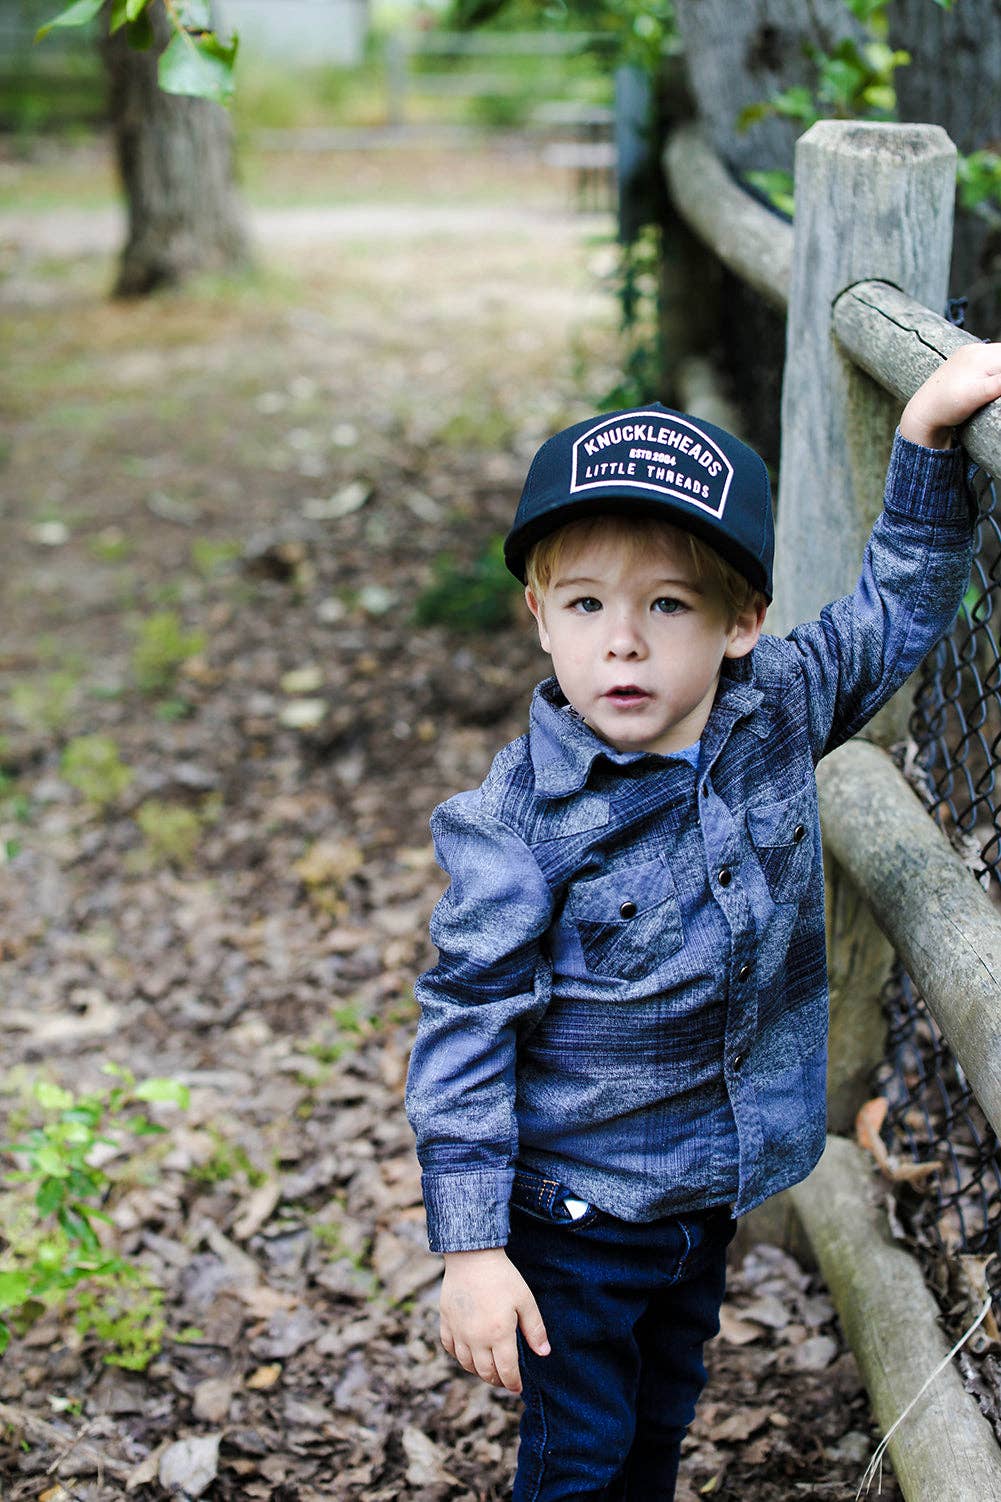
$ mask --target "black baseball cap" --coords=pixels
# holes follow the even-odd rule
[[[594,417],[563,430],[545,442],[534,457],[504,549],[506,566],[524,583],[526,555],[538,540],[568,523],[586,516],[612,513],[646,516],[663,519],[702,538],[771,601],[774,530],[769,478],[762,458],[746,444],[717,425],[656,403]]]

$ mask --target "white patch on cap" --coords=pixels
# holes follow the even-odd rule
[[[672,415],[640,410],[601,420],[573,442],[570,493],[581,493],[610,487],[652,493],[684,501],[718,518],[722,518],[734,472],[733,465],[718,443],[691,421]]]

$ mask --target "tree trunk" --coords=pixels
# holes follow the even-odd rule
[[[913,63],[898,73],[899,117],[904,121],[931,121],[943,125],[962,154],[989,147],[1001,152],[1001,0],[964,0],[948,12],[927,0],[896,0],[890,9],[893,44],[912,53]],[[1001,338],[1001,230],[973,212],[957,209],[951,284],[953,294],[969,297],[968,328],[979,337]]]
[[[159,2],[150,10],[156,43],[146,52],[131,49],[122,30],[104,42],[102,50],[110,86],[109,105],[121,178],[128,205],[128,239],[123,251],[115,291],[120,296],[144,295],[160,287],[177,284],[196,271],[237,267],[247,261],[248,241],[233,183],[233,151],[229,118],[222,107],[201,99],[166,94],[157,87],[157,60],[169,38],[169,26]]]
[[[675,12],[699,119],[721,158],[735,171],[791,169],[799,122],[770,117],[739,133],[736,123],[741,110],[795,85],[813,86],[816,72],[806,49],[832,50],[840,38],[864,34],[842,0],[714,0],[675,0]],[[962,152],[1001,143],[1001,0],[965,0],[948,12],[929,0],[895,0],[889,9],[892,43],[911,52],[913,61],[896,74],[901,121],[942,124]],[[744,407],[750,435],[771,461],[777,459],[777,406],[783,342],[781,322],[742,286],[726,281],[721,337],[726,363],[736,377],[735,395]],[[969,298],[968,326],[977,335],[998,337],[1001,326],[1001,236],[974,213],[958,212],[950,294]]]

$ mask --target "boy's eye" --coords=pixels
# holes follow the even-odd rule
[[[685,609],[684,603],[676,598],[670,597],[659,597],[653,603],[652,608],[655,612],[667,614],[674,614]]]
[[[571,609],[581,613],[593,613],[601,609],[601,602],[594,597],[579,597],[571,602]]]

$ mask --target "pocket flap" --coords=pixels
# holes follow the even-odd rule
[[[575,918],[594,923],[623,922],[634,918],[656,907],[675,894],[675,886],[670,869],[664,861],[657,859],[621,868],[606,875],[577,883],[571,889],[569,906]]]
[[[756,846],[767,848],[796,844],[812,831],[815,817],[815,806],[811,788],[805,788],[788,798],[769,803],[749,804],[745,810],[749,833]]]

